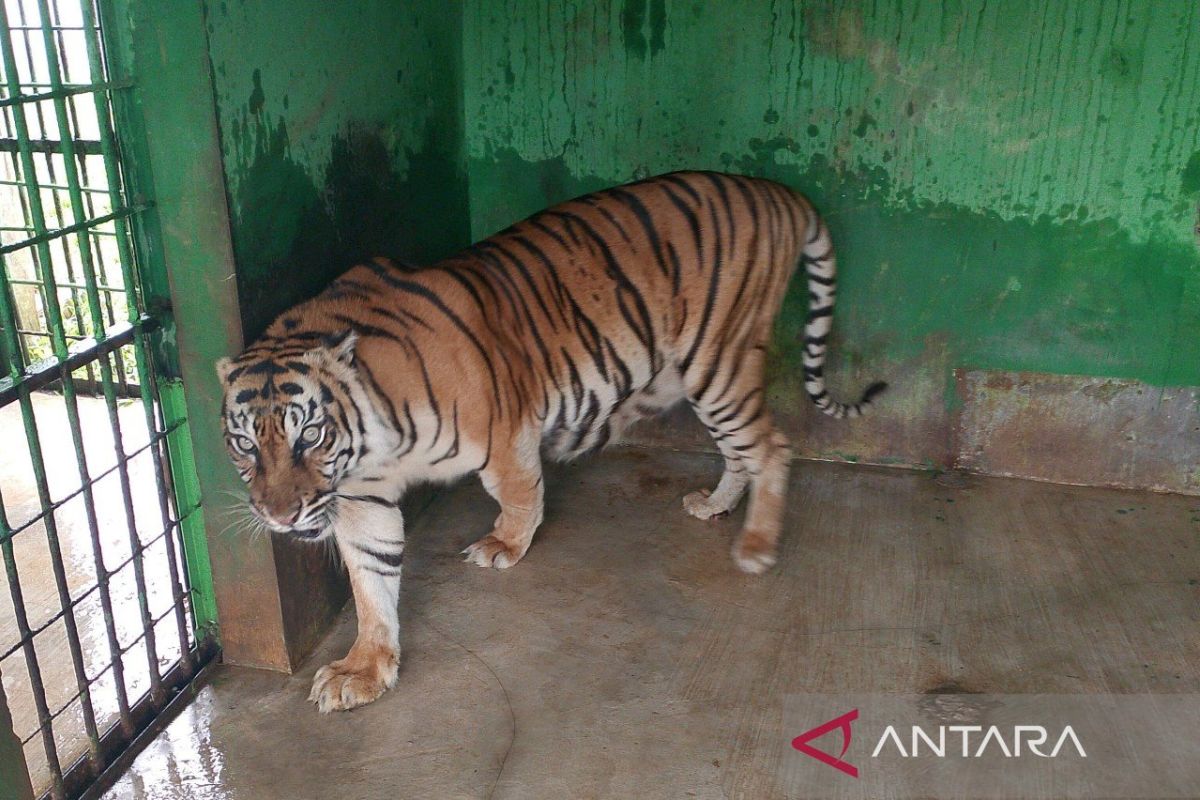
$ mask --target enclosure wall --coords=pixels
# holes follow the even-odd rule
[[[1192,432],[1200,367],[1193,345],[1200,333],[1200,267],[1194,231],[1200,172],[1200,6],[1186,2],[915,0],[683,2],[672,0],[586,2],[468,2],[464,22],[465,106],[472,231],[479,238],[551,202],[628,179],[680,168],[710,168],[769,176],[808,193],[825,213],[839,250],[842,273],[830,381],[847,398],[877,376],[893,383],[871,420],[851,425],[813,421],[802,390],[798,333],[805,317],[806,289],[795,282],[777,333],[772,371],[774,399],[805,454],[853,460],[968,466],[1062,480],[1196,489],[1189,467],[1151,451],[1180,455],[1178,437]],[[1084,465],[1078,455],[1093,440],[1115,454]]]

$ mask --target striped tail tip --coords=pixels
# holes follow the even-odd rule
[[[871,403],[874,398],[882,394],[888,387],[888,383],[884,381],[876,381],[868,386],[864,391],[860,399],[856,405],[861,406]]]
[[[823,389],[818,395],[812,396],[812,400],[823,413],[837,419],[848,418],[855,418],[863,416],[868,405],[888,388],[888,384],[883,381],[878,381],[869,385],[856,403],[849,404],[833,401]]]

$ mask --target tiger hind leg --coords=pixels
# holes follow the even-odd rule
[[[752,477],[749,506],[743,529],[733,546],[732,555],[738,567],[749,574],[761,574],[775,564],[778,541],[782,527],[791,450],[786,437],[768,424],[761,427],[760,442],[753,448],[754,453],[746,459]]]
[[[791,451],[785,436],[775,428],[765,402],[761,348],[754,348],[745,357],[730,359],[730,368],[735,371],[727,382],[708,380],[696,395],[689,396],[693,409],[712,435],[725,459],[725,470],[717,487],[711,493],[695,492],[684,498],[684,509],[694,516],[707,518],[731,511],[748,487],[750,497],[746,520],[731,552],[740,570],[759,575],[775,564],[777,544],[781,532]]]
[[[715,428],[719,447],[726,455],[725,470],[715,490],[709,494],[694,492],[684,498],[684,508],[690,514],[703,519],[729,512],[736,506],[744,492],[749,488],[749,505],[742,531],[733,545],[732,556],[739,569],[750,574],[761,574],[775,564],[778,538],[781,532],[791,451],[785,436],[772,425],[769,414],[765,412],[754,422],[743,426],[716,423],[702,410],[698,410],[703,422]]]
[[[738,460],[726,458],[723,474],[716,488],[710,491],[703,489],[691,492],[683,498],[683,506],[686,512],[697,519],[705,520],[725,515],[732,511],[739,503],[749,482],[749,477],[744,466]]]

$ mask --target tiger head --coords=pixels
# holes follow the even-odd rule
[[[222,359],[215,365],[225,388],[222,413],[227,451],[249,491],[249,509],[268,529],[315,541],[329,534],[336,507],[336,484],[357,461],[362,442],[361,420],[349,389],[357,380],[352,358],[356,335],[348,331],[299,346],[291,339],[273,347],[253,346],[236,359]]]

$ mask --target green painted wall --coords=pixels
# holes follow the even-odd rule
[[[270,3],[206,0],[209,41],[239,290],[247,342],[259,333],[276,313],[317,291],[359,257],[383,254],[430,262],[468,242],[468,213],[461,129],[461,18],[458,4],[427,0],[403,3],[375,0],[340,3],[315,0]]]
[[[784,0],[472,0],[465,2],[254,3],[206,0],[209,41],[243,323],[250,339],[281,309],[315,292],[357,256],[386,253],[428,262],[544,206],[588,190],[672,169],[712,167],[774,177],[808,193],[825,212],[840,248],[843,278],[830,383],[848,393],[881,375],[895,386],[873,421],[810,436],[806,454],[944,464],[958,398],[953,369],[1036,371],[1139,379],[1155,386],[1200,386],[1200,362],[1192,345],[1200,331],[1200,263],[1194,231],[1200,194],[1200,6],[1188,1]],[[779,328],[772,371],[775,402],[788,418],[806,419],[794,336],[804,318],[804,289],[796,284]]]
[[[1200,263],[1194,230],[1200,193],[1200,5],[1188,0],[1006,0],[788,1],[624,0],[618,1],[481,0],[467,4],[463,22],[464,105],[472,232],[478,238],[552,202],[628,179],[680,168],[716,168],[774,177],[808,193],[824,211],[839,247],[843,279],[836,322],[834,383],[857,388],[869,377],[884,375],[896,387],[877,412],[885,444],[827,440],[818,454],[921,462],[946,460],[943,442],[957,399],[951,369],[959,367],[1130,377],[1160,386],[1200,385]],[[777,406],[801,414],[799,357],[793,336],[803,320],[804,290],[796,284],[777,338],[774,391]]]

